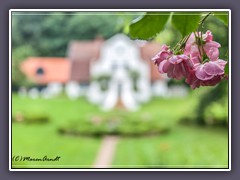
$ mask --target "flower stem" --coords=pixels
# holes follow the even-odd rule
[[[176,54],[184,50],[183,47],[184,49],[185,45],[191,34],[186,35],[184,38],[183,38],[175,45],[173,49],[174,53],[175,54]]]
[[[202,36],[203,32],[202,33],[202,28],[204,21],[208,18],[211,13],[210,11],[209,13],[202,17],[202,18],[199,22],[199,23],[196,34],[197,34],[197,36],[195,35],[196,40],[198,47],[199,53],[201,57],[201,61],[203,64],[204,58],[203,56],[205,55],[205,53],[203,47],[203,40]]]
[[[200,21],[199,23],[201,26],[208,17],[211,13],[210,11],[209,13],[204,16]]]
[[[187,35],[178,42],[173,48],[174,55],[175,54],[182,53],[184,50],[185,45],[191,34],[191,33]],[[199,32],[201,26],[202,28],[202,25],[207,18],[211,13],[210,11],[209,13],[202,18],[199,23],[197,30],[197,35],[194,33],[196,39],[196,43],[197,42],[200,55],[203,56],[200,54],[202,54],[200,50],[199,45],[201,44],[202,47],[202,41],[201,43]],[[201,40],[202,38],[202,31],[201,33]]]

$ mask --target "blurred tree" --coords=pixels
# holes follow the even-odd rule
[[[19,86],[27,86],[32,84],[26,79],[25,75],[21,72],[20,68],[20,64],[22,60],[23,60],[29,56],[31,56],[35,54],[35,52],[31,46],[27,45],[24,45],[17,48],[13,49],[12,54],[12,90],[17,90]]]
[[[79,13],[48,13],[44,15],[32,15],[32,13],[24,13],[21,15],[17,14],[12,16],[12,46],[13,50],[22,46],[26,45],[30,45],[35,52],[35,56],[65,56],[66,51],[69,41],[76,39],[79,40],[87,40],[94,39],[97,35],[101,35],[102,37],[106,39],[123,30],[119,25],[116,24],[120,22],[120,16],[116,15],[111,16],[99,13],[94,14],[86,13],[85,14]]]

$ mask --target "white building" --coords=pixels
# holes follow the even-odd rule
[[[152,96],[160,96],[167,97],[169,93],[168,94],[167,78],[159,73],[151,59],[161,49],[161,45],[159,43],[140,41],[135,41],[131,40],[126,35],[118,34],[107,40],[103,40],[102,38],[97,38],[92,41],[70,41],[67,53],[67,57],[63,58],[53,58],[49,57],[45,58],[38,57],[28,58],[22,65],[23,72],[32,80],[39,84],[41,84],[60,83],[65,85],[65,91],[70,99],[76,99],[81,96],[86,96],[90,102],[97,104],[104,110],[110,110],[120,105],[126,109],[134,111],[138,109],[141,103],[148,102]],[[39,76],[39,69],[41,69],[41,76]]]
[[[91,82],[89,88],[88,97],[91,102],[95,102],[101,105],[103,110],[107,110],[111,109],[116,106],[116,105],[120,100],[125,107],[130,110],[137,110],[140,103],[149,101],[151,94],[151,87],[150,70],[149,66],[141,57],[140,50],[136,43],[130,40],[126,35],[118,34],[106,41],[104,43],[101,48],[100,56],[97,62],[91,63],[90,73],[92,77],[101,77],[101,75],[109,76],[107,84],[107,89],[104,91],[99,91],[101,83]],[[135,80],[134,79],[134,74],[136,75]]]

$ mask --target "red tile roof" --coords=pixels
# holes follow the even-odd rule
[[[64,83],[68,82],[70,78],[70,62],[67,58],[47,57],[31,57],[22,62],[21,66],[21,70],[25,73],[28,78],[34,82],[40,84],[46,84],[51,82],[55,82]],[[43,74],[37,74],[38,69],[43,69]]]
[[[101,39],[96,39],[93,41],[71,41],[69,44],[67,52],[67,57],[72,60],[87,60],[89,61],[98,59],[100,54],[100,50],[103,42],[105,42]]]

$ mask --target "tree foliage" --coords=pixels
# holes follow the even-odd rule
[[[26,58],[35,54],[35,52],[31,46],[27,45],[23,45],[18,48],[13,49],[12,52],[12,80],[13,90],[17,89],[17,87],[22,86],[27,86],[31,84],[26,78],[24,74],[22,72],[20,67],[20,63]]]
[[[136,39],[144,39],[146,40],[154,37],[159,33],[164,30],[165,25],[169,22],[173,24],[177,30],[181,33],[183,37],[188,34],[195,31],[202,16],[206,14],[207,13],[197,12],[178,12],[168,13],[147,12],[146,14],[133,20],[130,26],[130,34],[131,38]],[[223,22],[227,25],[228,21],[228,13],[226,12],[213,12],[216,18],[220,19]]]
[[[12,49],[18,48],[24,45],[28,45],[32,47],[36,53],[35,56],[65,56],[66,51],[69,41],[74,40],[90,40],[94,39],[97,35],[101,35],[102,37],[107,39],[116,33],[122,31],[121,27],[117,27],[116,24],[121,18],[118,16],[113,16],[93,14],[86,15],[74,13],[69,14],[65,13],[58,14],[54,13],[50,13],[43,15],[30,15],[33,13],[25,13],[22,15],[13,15],[12,20]]]

